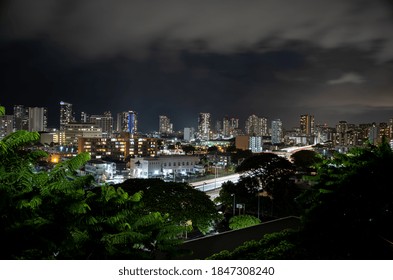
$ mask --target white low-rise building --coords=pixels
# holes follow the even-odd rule
[[[113,180],[116,173],[116,164],[112,162],[108,162],[101,160],[89,160],[85,165],[85,174],[87,175],[91,175],[94,177],[95,181],[99,183],[103,183],[109,180]]]
[[[160,177],[173,176],[174,174],[183,175],[193,174],[201,172],[201,168],[198,168],[199,158],[196,156],[190,156],[184,155],[182,156],[166,156],[156,157],[134,158],[130,159],[130,176],[133,178],[155,178]]]

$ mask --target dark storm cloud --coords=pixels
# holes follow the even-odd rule
[[[224,0],[202,1],[198,0],[134,1],[125,0],[111,1],[104,0],[74,1],[65,0],[61,1],[42,0],[38,1],[20,0],[9,1],[3,16],[6,27],[3,31],[13,38],[33,38],[39,36],[46,36],[58,44],[88,56],[103,55],[112,55],[121,53],[136,57],[147,55],[147,50],[156,42],[169,49],[185,49],[199,51],[204,50],[221,53],[230,53],[241,50],[267,50],[281,45],[290,40],[308,41],[325,48],[333,48],[350,45],[365,50],[376,50],[375,56],[381,60],[391,59],[393,55],[393,36],[390,10],[383,1],[341,0],[318,1],[306,0],[269,0],[265,1],[253,0],[242,1],[234,0]]]
[[[361,121],[379,116],[381,121],[393,116],[393,68],[393,31],[392,10],[387,1],[339,0],[322,1],[290,0],[225,0],[197,1],[193,0],[139,1],[120,0],[116,1],[92,0],[88,1],[52,0],[29,1],[13,0],[3,4],[0,21],[0,61],[4,70],[0,78],[0,84],[9,104],[25,104],[29,106],[54,106],[49,112],[58,111],[58,101],[74,102],[76,110],[99,114],[109,109],[114,113],[131,109],[140,112],[141,128],[148,130],[157,129],[158,114],[166,114],[173,120],[176,129],[191,125],[195,126],[198,112],[211,112],[216,119],[227,115],[240,118],[242,128],[245,118],[250,114],[283,119],[285,127],[298,126],[298,116],[307,113],[314,114],[317,122],[329,122],[332,126],[337,121],[348,118]]]

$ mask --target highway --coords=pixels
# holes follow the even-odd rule
[[[234,183],[238,182],[240,175],[238,174],[233,174],[228,176],[213,178],[215,179],[204,180],[196,182],[190,183],[190,185],[194,187],[194,188],[207,193],[212,199],[217,196],[222,184],[225,182],[230,181],[234,182]]]

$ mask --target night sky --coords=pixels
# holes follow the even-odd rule
[[[314,114],[316,123],[326,123],[333,127],[340,119],[353,123],[386,122],[393,117],[393,1],[333,0],[324,1],[306,0],[150,0],[130,1],[78,0],[2,1],[0,17],[0,104],[6,107],[6,114],[13,114],[12,105],[48,107],[50,126],[58,126],[59,104],[60,100],[73,103],[78,119],[80,110],[95,115],[110,110],[114,115],[118,112],[132,110],[139,112],[140,131],[158,130],[158,116],[164,114],[171,118],[177,131],[186,126],[197,126],[198,112],[211,112],[214,120],[226,116],[239,118],[242,129],[247,116],[253,114],[270,119],[281,118],[286,129],[298,126],[300,114]]]

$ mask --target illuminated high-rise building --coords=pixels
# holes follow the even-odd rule
[[[46,131],[47,127],[47,109],[43,107],[29,107],[28,110],[29,114],[28,123],[29,131]]]
[[[348,133],[349,129],[347,121],[339,121],[339,122],[336,126],[335,144],[339,146],[343,146],[347,145],[348,141]]]
[[[255,115],[251,115],[251,117],[250,115],[246,121],[245,128],[245,130],[246,134],[250,136],[266,136],[268,131],[267,126],[267,119],[262,117],[262,118],[259,117]]]
[[[307,136],[310,136],[314,134],[315,127],[314,120],[314,116],[306,114],[300,116],[300,133]]]
[[[4,115],[2,116],[0,116],[0,139],[1,139],[9,134],[13,132],[14,115]]]
[[[226,116],[223,118],[222,127],[222,132],[224,137],[226,137],[230,136],[230,125],[228,116]]]
[[[227,116],[226,115],[223,119],[222,124],[222,133],[224,137],[233,137],[238,135],[239,127],[239,119],[234,117],[230,118]]]
[[[86,123],[90,122],[90,116],[85,112],[81,112],[81,120],[80,118],[81,123]]]
[[[391,118],[389,119],[388,128],[388,133],[389,137],[387,138],[392,139],[393,139],[393,118]]]
[[[211,117],[210,113],[201,113],[199,114],[198,123],[198,138],[201,140],[208,140],[210,139],[211,123]]]
[[[110,111],[106,111],[103,115],[91,115],[89,119],[90,119],[90,122],[95,124],[102,129],[102,133],[104,137],[109,137],[112,135],[113,131],[113,119],[112,115]]]
[[[274,119],[276,120],[272,120],[271,127],[271,141],[273,145],[279,144],[283,142],[283,138],[282,121],[279,119]]]
[[[137,113],[134,111],[130,111],[126,112],[118,113],[117,118],[117,131],[120,132],[127,132],[131,134],[136,134],[138,130],[137,131],[138,124]]]
[[[162,134],[171,134],[173,131],[173,125],[170,121],[170,120],[167,116],[161,115],[159,117],[159,133]]]
[[[73,119],[72,108],[72,104],[62,101],[60,103],[60,130],[64,130],[66,124],[70,124],[69,123],[74,121]]]
[[[20,130],[28,130],[28,109],[26,108],[22,105],[16,105],[14,106],[13,123],[13,128],[15,131]]]

